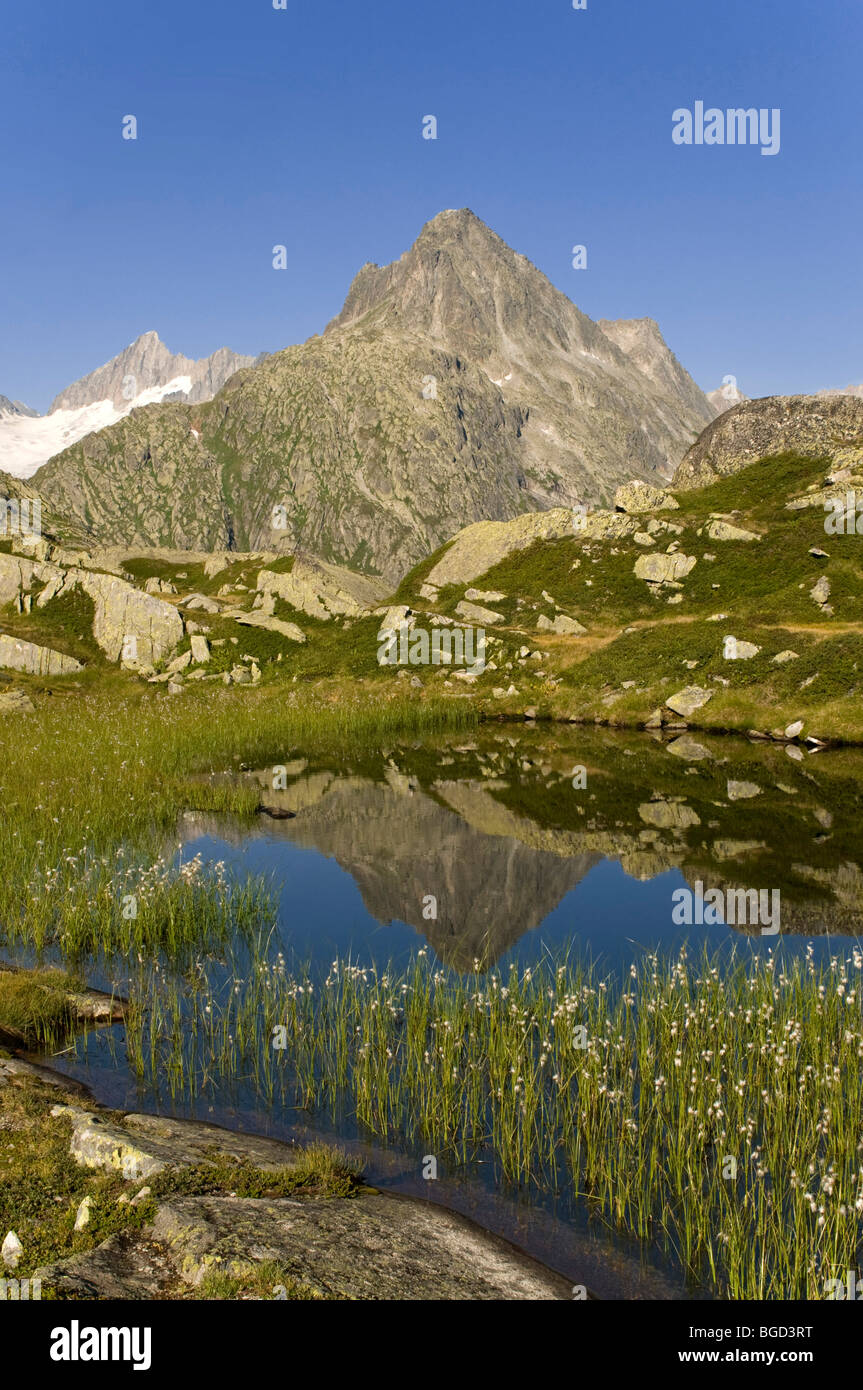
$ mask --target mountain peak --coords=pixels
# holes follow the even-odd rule
[[[180,354],[172,354],[155,330],[149,330],[140,335],[121,352],[104,365],[73,383],[58,395],[52,403],[50,411],[76,409],[107,400],[120,412],[127,410],[136,398],[177,381],[177,389],[190,401],[208,400],[235,371],[253,364],[254,358],[241,356],[223,348],[207,357],[196,361]]]

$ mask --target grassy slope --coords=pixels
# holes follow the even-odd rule
[[[709,728],[766,729],[803,718],[808,733],[843,739],[863,740],[863,545],[857,536],[825,536],[823,508],[789,511],[785,501],[824,481],[825,462],[785,455],[750,466],[706,488],[678,494],[679,511],[659,514],[683,532],[658,536],[654,549],[664,552],[671,541],[698,561],[681,588],[682,602],[671,605],[634,574],[635,560],[647,550],[630,538],[612,542],[571,538],[533,544],[473,579],[477,588],[502,590],[507,599],[495,605],[506,621],[489,633],[491,666],[475,685],[465,685],[444,668],[409,668],[408,673],[377,665],[378,619],[317,621],[277,601],[276,616],[297,623],[309,639],[301,646],[274,632],[238,627],[231,619],[196,613],[195,621],[222,645],[214,647],[209,672],[223,671],[245,656],[258,662],[265,681],[288,682],[327,701],[391,691],[407,685],[405,674],[419,675],[424,687],[413,696],[471,697],[482,713],[520,713],[531,704],[542,714],[623,724],[642,723],[671,693],[690,683],[716,690],[695,722]],[[38,690],[100,685],[109,674],[87,635],[86,613],[64,609],[62,602],[29,616],[0,613],[0,628],[59,649],[89,662],[83,677],[26,682]],[[248,608],[260,565],[239,560],[209,579],[199,564],[140,559],[127,564],[139,584],[153,575],[173,580],[181,592],[200,591],[214,595],[226,584],[246,586],[226,600]],[[433,606],[419,598],[419,588],[445,546],[406,575],[394,597],[417,609],[420,625],[431,626],[434,612],[452,616],[466,586],[444,588]],[[576,639],[540,632],[536,620],[556,613],[542,591],[588,628],[587,636]],[[711,540],[704,532],[711,513],[720,513],[763,537],[757,543]],[[729,634],[762,647],[759,656],[747,662],[723,659],[723,638]],[[830,578],[832,615],[822,613],[808,593],[822,573]],[[771,658],[787,648],[799,659],[777,667]],[[293,562],[287,556],[269,567],[287,571]],[[826,561],[809,555],[812,546],[829,552]],[[114,682],[133,679],[110,673]]]
[[[664,698],[687,683],[717,687],[715,696],[696,721],[717,728],[771,727],[804,717],[810,731],[838,737],[863,738],[858,697],[863,687],[863,548],[860,536],[825,536],[823,508],[789,511],[784,503],[824,480],[825,462],[786,455],[751,466],[705,489],[677,494],[681,509],[659,515],[684,529],[682,534],[659,536],[653,549],[664,552],[672,541],[699,560],[682,587],[683,602],[670,606],[633,573],[636,558],[651,551],[629,538],[614,542],[570,539],[539,543],[510,556],[473,581],[476,588],[503,591],[508,599],[493,606],[504,614],[511,632],[529,632],[529,645],[545,651],[562,684],[555,690],[543,690],[517,670],[514,677],[521,696],[540,693],[540,711],[626,723],[642,721]],[[554,609],[540,597],[545,589],[562,609],[588,627],[588,637],[568,640],[536,633],[536,621],[541,612],[553,617]],[[711,513],[722,513],[734,523],[762,535],[760,542],[710,540],[704,529]],[[763,648],[755,659],[731,662],[723,658],[723,638],[730,634]],[[808,593],[822,573],[830,578],[832,615],[823,615]],[[418,587],[430,567],[427,563],[405,578],[399,596],[422,610]],[[463,590],[444,589],[436,608],[450,615]],[[775,667],[770,658],[788,648],[798,653],[799,660]],[[828,551],[827,561],[809,555],[811,546]],[[620,694],[625,681],[635,681],[635,689]]]

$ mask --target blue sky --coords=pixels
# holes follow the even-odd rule
[[[199,357],[224,344],[244,353],[279,349],[324,329],[363,261],[391,261],[413,242],[423,223],[443,208],[469,206],[593,317],[655,317],[676,354],[706,390],[733,373],[747,395],[805,391],[863,381],[861,293],[861,175],[863,8],[859,0],[588,0],[587,11],[574,11],[570,0],[371,0],[288,0],[284,12],[267,0],[13,1],[6,7],[0,67],[0,392],[44,410],[55,393],[153,327],[172,350]],[[708,106],[781,108],[781,152],[771,159],[752,147],[678,147],[671,140],[672,112],[702,99]],[[571,269],[573,244],[588,246],[588,270]],[[273,244],[288,247],[288,270],[272,270]],[[122,117],[137,116],[138,141],[121,139]],[[438,140],[422,140],[422,117],[438,117]]]

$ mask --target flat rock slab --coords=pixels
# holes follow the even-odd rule
[[[232,1272],[265,1260],[277,1260],[300,1283],[323,1295],[362,1300],[572,1300],[572,1286],[563,1278],[462,1217],[431,1204],[368,1190],[353,1198],[247,1199],[232,1197],[189,1197],[170,1200],[159,1206],[151,1238],[167,1251],[184,1281],[195,1286],[211,1271]]]
[[[158,1209],[154,1224],[145,1230],[114,1235],[93,1250],[63,1259],[36,1272],[45,1289],[66,1297],[103,1300],[184,1297],[213,1272],[243,1277],[262,1261],[276,1261],[298,1283],[322,1297],[362,1301],[447,1300],[572,1300],[570,1282],[464,1218],[431,1204],[368,1190],[353,1198],[253,1199],[234,1197],[188,1197],[165,1201]]]
[[[50,1068],[17,1058],[0,1058],[0,1087],[7,1085],[25,1085],[33,1081],[37,1081],[69,1094],[85,1096],[89,1092],[85,1085]]]
[[[169,1166],[197,1164],[217,1154],[227,1154],[236,1159],[245,1159],[257,1167],[272,1170],[293,1167],[297,1162],[297,1153],[291,1146],[264,1137],[237,1133],[204,1123],[142,1114],[127,1114],[121,1122],[72,1106],[53,1107],[52,1115],[69,1117],[73,1126],[70,1154],[85,1167],[117,1171],[130,1181],[149,1177]]]
[[[178,1286],[177,1271],[164,1251],[139,1233],[124,1232],[110,1237],[93,1250],[72,1256],[35,1271],[44,1288],[66,1298],[89,1300],[148,1300],[166,1296]]]

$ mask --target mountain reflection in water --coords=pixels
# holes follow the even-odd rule
[[[781,935],[801,938],[859,934],[863,925],[863,879],[859,838],[863,751],[833,750],[792,760],[782,746],[691,734],[674,740],[588,728],[491,725],[466,739],[433,739],[340,758],[285,755],[271,766],[240,774],[261,789],[256,822],[188,811],[180,827],[184,850],[270,873],[281,893],[281,927],[286,943],[312,957],[348,945],[382,963],[415,945],[419,933],[444,963],[461,972],[493,964],[517,948],[520,960],[553,943],[577,942],[603,958],[631,954],[631,941],[647,946],[696,937],[715,944],[743,934],[769,949],[777,937],[761,936],[759,926],[679,928],[672,922],[672,893],[680,886],[781,891]],[[350,876],[361,900],[345,892],[344,873]],[[586,768],[586,786],[574,772]]]

